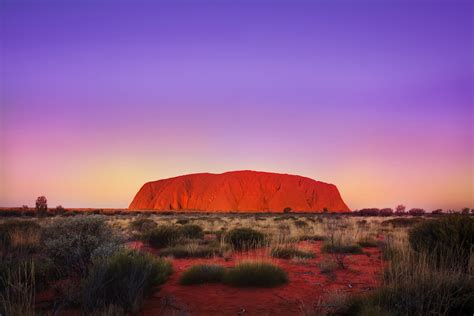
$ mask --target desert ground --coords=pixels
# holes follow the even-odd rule
[[[188,214],[140,212],[103,215],[90,212],[63,212],[59,215],[38,217],[25,216],[0,218],[1,243],[0,292],[2,314],[11,315],[472,315],[474,308],[473,258],[474,218],[469,215],[417,216],[355,216],[335,214]]]

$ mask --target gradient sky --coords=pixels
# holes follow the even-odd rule
[[[142,184],[148,181],[196,172],[220,172],[245,169],[297,174],[336,184],[349,207],[395,207],[398,203],[427,209],[473,207],[473,8],[473,1],[323,1],[308,3],[231,2],[180,1],[172,3],[89,1],[4,1],[0,3],[1,38],[0,119],[0,206],[33,206],[36,196],[47,195],[50,206],[79,207],[127,207]]]

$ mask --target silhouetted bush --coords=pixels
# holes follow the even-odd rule
[[[391,208],[384,208],[380,210],[379,213],[380,216],[392,216],[394,212],[393,211]]]
[[[425,214],[427,212],[423,209],[417,208],[412,208],[414,209],[410,209],[408,213],[413,216],[421,216]]]
[[[286,272],[281,268],[271,263],[257,262],[243,262],[230,269],[225,275],[225,282],[233,286],[242,287],[272,287],[288,283],[288,277]]]
[[[441,209],[437,209],[432,211],[432,215],[439,215],[443,214],[443,210]]]
[[[287,207],[286,206],[283,210],[283,213],[291,213],[292,209],[293,208]]]
[[[434,261],[443,266],[460,264],[464,269],[468,268],[471,253],[471,249],[474,244],[474,219],[468,216],[456,215],[452,215],[447,217],[426,221],[412,228],[409,233],[409,240],[413,249],[418,252],[426,253],[436,260]]]
[[[226,234],[225,239],[228,243],[232,245],[234,248],[238,250],[255,248],[263,246],[264,238],[265,240],[265,235],[258,231],[254,230],[250,228],[237,228],[231,230]]]
[[[45,196],[42,196],[38,197],[35,204],[36,206],[36,211],[38,216],[41,217],[47,215],[48,208],[47,207],[47,200]]]
[[[367,208],[359,210],[359,215],[362,216],[378,216],[380,211],[376,208]]]
[[[83,308],[88,312],[101,309],[109,305],[116,305],[120,306],[127,312],[134,314],[138,312],[142,305],[145,297],[151,294],[153,287],[164,283],[172,272],[172,267],[169,261],[162,259],[158,259],[150,254],[133,250],[121,250],[108,258],[100,260],[94,262],[89,275],[84,282],[83,287]]]
[[[209,265],[203,264],[201,265],[194,265],[184,272],[180,279],[180,284],[184,285],[188,285],[208,283],[219,283],[223,281],[225,273],[225,268],[221,266],[217,265]]]

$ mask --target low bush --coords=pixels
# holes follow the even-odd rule
[[[152,247],[159,248],[168,246],[174,243],[178,240],[180,236],[180,232],[177,227],[171,226],[162,225],[152,230],[145,232],[142,236],[142,241],[149,243]]]
[[[184,272],[180,279],[180,284],[184,285],[188,285],[208,283],[218,283],[222,282],[225,274],[225,268],[221,266],[217,265],[208,265],[205,264],[201,265],[197,265],[193,266]]]
[[[56,220],[44,230],[44,248],[45,252],[52,260],[57,268],[59,277],[70,276],[83,276],[87,275],[88,267],[91,261],[91,257],[95,250],[100,247],[121,244],[122,240],[116,233],[111,226],[107,225],[104,219],[100,217],[92,216],[82,217],[62,218]]]
[[[271,256],[276,258],[285,259],[290,259],[295,257],[304,258],[314,258],[315,254],[311,252],[300,250],[296,248],[286,247],[273,247],[271,251]]]
[[[150,254],[133,250],[121,250],[110,257],[106,259],[95,261],[88,276],[83,283],[83,307],[86,312],[100,310],[107,306],[112,305],[119,306],[129,313],[136,314],[142,305],[144,298],[151,294],[153,287],[164,283],[172,272],[172,267],[169,261],[162,259],[158,259]]]
[[[224,277],[225,283],[233,286],[242,287],[273,287],[288,283],[288,278],[287,273],[281,268],[271,263],[259,262],[243,262],[228,270]]]
[[[232,245],[234,249],[238,250],[255,248],[263,246],[265,238],[264,234],[258,231],[254,230],[250,228],[238,228],[230,230],[225,236],[225,241]]]
[[[322,248],[322,251],[328,253],[333,253],[354,254],[358,254],[362,253],[362,249],[360,245],[354,244],[335,244],[325,243]]]
[[[140,218],[131,222],[129,226],[133,229],[140,232],[145,232],[153,229],[157,227],[157,223],[151,219],[147,218]]]
[[[446,217],[424,222],[412,228],[409,233],[409,241],[413,249],[419,253],[425,253],[429,255],[437,265],[445,266],[460,265],[466,270],[468,269],[471,254],[471,250],[474,244],[474,219],[468,216],[458,215],[454,215]]]
[[[203,229],[198,225],[192,224],[187,224],[179,228],[179,232],[182,237],[190,239],[199,239],[203,237],[204,235]]]

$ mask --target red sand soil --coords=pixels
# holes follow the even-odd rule
[[[322,303],[333,294],[352,294],[368,291],[378,286],[380,278],[384,265],[379,248],[364,248],[364,254],[356,255],[350,255],[346,258],[348,265],[348,269],[335,271],[335,279],[321,273],[317,266],[318,262],[331,256],[320,252],[321,242],[303,242],[299,245],[308,250],[316,252],[316,259],[310,259],[304,264],[300,264],[287,260],[265,258],[266,261],[271,261],[286,270],[289,276],[289,284],[273,288],[239,288],[218,284],[210,284],[187,286],[179,285],[180,275],[190,266],[201,263],[214,263],[229,267],[233,266],[238,262],[249,259],[261,259],[265,257],[264,250],[241,254],[235,254],[228,261],[223,258],[201,259],[173,259],[174,273],[170,278],[151,298],[147,300],[142,311],[141,315],[177,315],[181,314],[204,315],[297,315],[318,303]],[[143,248],[140,243],[133,243],[132,247]]]
[[[281,212],[288,207],[297,212],[321,212],[325,207],[332,212],[346,212],[350,210],[344,202],[336,186],[304,177],[293,175],[251,171],[235,171],[221,174],[211,174],[207,173],[186,175],[147,183],[139,190],[129,207],[130,210],[158,210],[222,212]]]

